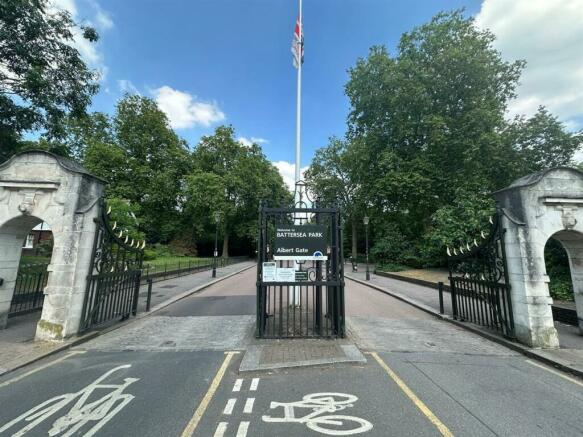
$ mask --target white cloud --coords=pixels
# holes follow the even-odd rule
[[[295,165],[287,161],[276,161],[271,163],[277,168],[288,188],[292,193],[295,189]],[[300,169],[302,179],[306,171],[308,170],[309,166],[305,166]]]
[[[117,81],[118,85],[119,88],[122,93],[126,93],[140,95],[139,91],[130,80],[122,79],[121,79]]]
[[[221,111],[216,102],[204,102],[197,99],[197,97],[185,92],[179,91],[167,86],[162,87],[151,91],[156,101],[161,110],[165,112],[169,119],[171,126],[176,129],[187,128],[191,128],[199,125],[207,127],[226,118],[224,113]]]
[[[518,89],[518,97],[509,107],[510,115],[521,114],[532,115],[540,105],[545,105],[571,127],[581,127],[581,123],[573,120],[583,114],[583,27],[583,0],[484,0],[480,11],[476,17],[476,24],[480,27],[490,29],[497,37],[495,44],[506,60],[524,59],[528,62],[521,78],[521,84]]]
[[[79,10],[77,6],[76,0],[52,0],[49,4],[48,13],[53,14],[59,11],[68,11],[75,22],[83,21],[81,24],[85,24],[96,27],[101,32],[110,29],[114,24],[108,13],[104,11],[96,0],[90,2],[95,14],[93,19],[83,20],[79,20]],[[104,58],[96,42],[91,42],[83,37],[83,33],[81,29],[75,28],[73,31],[73,45],[79,52],[86,63],[92,68],[97,70],[101,81],[105,81],[107,75],[108,69],[104,62]]]
[[[97,27],[101,29],[106,30],[111,29],[114,25],[114,24],[111,18],[108,13],[104,11],[99,7],[96,13],[95,19]]]
[[[267,139],[266,139],[259,137],[253,137],[249,138],[241,136],[241,137],[237,138],[237,141],[241,143],[246,147],[250,147],[253,144],[260,144],[258,145],[270,143]]]

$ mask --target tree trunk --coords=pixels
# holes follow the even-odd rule
[[[229,233],[225,231],[223,241],[222,257],[224,258],[228,258],[229,256],[229,251],[228,247],[229,243]]]
[[[352,256],[355,261],[357,257],[358,246],[357,233],[357,223],[356,218],[352,218]]]

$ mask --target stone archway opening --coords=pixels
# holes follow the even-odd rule
[[[550,295],[553,299],[556,311],[564,309],[569,310],[575,309],[579,323],[578,334],[583,335],[583,325],[581,321],[583,314],[583,233],[571,230],[562,230],[552,235],[545,244],[545,262],[546,272],[549,279],[548,286]],[[565,326],[561,328],[555,323],[558,329],[561,344],[565,346],[569,336],[577,332],[577,328],[571,329]]]
[[[21,334],[34,338],[34,327],[40,318],[45,296],[44,292],[48,282],[50,267],[54,244],[54,240],[50,226],[43,221],[29,230],[21,244],[20,258],[8,314],[7,328],[11,328],[23,330],[25,325],[32,327],[28,333],[24,332]],[[9,223],[5,230],[19,228],[19,237],[33,221],[16,218],[14,224]],[[10,293],[9,287],[3,292]],[[0,259],[0,264],[4,261]]]

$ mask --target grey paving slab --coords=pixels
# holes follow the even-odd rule
[[[354,316],[346,318],[350,337],[363,349],[387,352],[429,352],[451,354],[464,354],[518,356],[516,352],[452,325],[436,319],[431,320],[415,319],[395,319],[375,317]]]
[[[186,350],[213,350],[244,349],[251,340],[253,333],[255,317],[249,316],[214,316],[192,317],[160,317],[155,316],[145,318],[123,328],[101,336],[80,346],[81,349],[120,351],[134,350],[157,351]]]
[[[242,372],[262,370],[334,364],[343,363],[358,363],[363,364],[368,361],[355,345],[343,341],[327,340],[285,340],[248,345],[239,369]]]

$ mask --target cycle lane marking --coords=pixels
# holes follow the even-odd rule
[[[131,363],[113,368],[82,389],[76,392],[59,395],[45,401],[27,411],[11,421],[0,427],[0,434],[23,422],[25,426],[12,435],[18,437],[37,427],[47,420],[53,420],[50,430],[48,431],[49,435],[55,435],[67,432],[63,435],[72,435],[81,430],[87,424],[93,422],[93,426],[82,435],[89,437],[93,436],[136,397],[131,394],[123,392],[125,388],[141,379],[126,377],[121,384],[104,383],[105,380],[117,371],[132,368]],[[93,393],[105,389],[113,390],[96,400],[89,400]],[[59,417],[55,415],[70,405],[73,404],[65,414]]]
[[[246,421],[241,421],[243,422],[240,422],[237,432],[236,437],[246,437],[248,430],[250,422]]]
[[[33,374],[52,366],[65,360],[73,356],[83,354],[87,351],[71,351],[64,356],[29,371],[23,374],[13,378],[0,384],[0,388],[7,386],[13,383],[21,380]]]
[[[239,392],[241,389],[243,381],[243,379],[236,379],[235,383],[232,390],[234,392]]]
[[[453,437],[453,433],[448,428],[426,405],[406,384],[386,363],[378,354],[377,352],[368,352],[368,354],[374,358],[381,367],[405,394],[413,403],[427,418],[438,430],[444,437]]]
[[[226,431],[228,426],[228,422],[220,422],[217,427],[215,432],[213,435],[213,437],[223,437]]]
[[[537,367],[548,372],[560,377],[570,382],[578,385],[583,387],[583,382],[577,380],[573,378],[563,374],[557,371],[546,366],[532,361],[527,359],[528,360],[524,360],[529,364]]]
[[[255,398],[247,398],[244,407],[243,412],[247,414],[251,414],[252,413],[255,400]]]
[[[180,437],[191,437],[194,433],[204,414],[215,394],[224,376],[233,357],[241,352],[238,351],[231,351],[225,353],[226,356],[216,374],[204,397],[195,411],[191,419],[183,431]]]
[[[228,400],[223,412],[224,415],[231,415],[235,406],[237,400],[236,398],[232,398]]]

